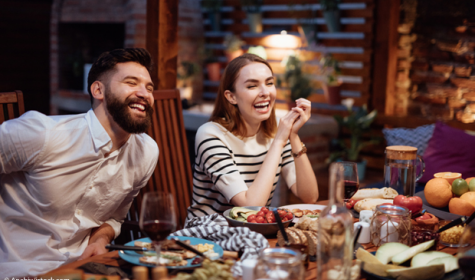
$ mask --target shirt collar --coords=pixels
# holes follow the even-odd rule
[[[108,148],[111,149],[112,147],[112,141],[110,137],[102,125],[97,118],[93,110],[91,108],[87,113],[85,117],[89,127],[90,133],[91,133],[96,152],[97,151],[109,143]]]

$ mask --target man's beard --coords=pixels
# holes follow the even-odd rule
[[[109,113],[112,117],[115,122],[126,132],[135,134],[147,132],[151,124],[151,117],[153,113],[153,109],[147,101],[143,99],[135,98],[128,97],[125,102],[121,102],[110,90],[110,88],[106,88],[105,92],[105,96],[107,104],[107,109]],[[146,102],[146,107],[145,111],[146,115],[144,118],[133,118],[129,104],[138,101],[141,103]]]

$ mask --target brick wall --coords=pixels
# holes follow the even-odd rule
[[[54,0],[52,7],[50,35],[50,90],[52,98],[50,114],[58,114],[58,110],[66,98],[70,101],[79,100],[84,102],[86,96],[81,92],[70,92],[65,96],[65,91],[70,89],[60,89],[59,84],[59,79],[61,74],[59,70],[58,37],[58,27],[60,23],[125,23],[125,38],[124,47],[146,47],[146,6],[147,0]],[[203,47],[203,32],[202,15],[199,1],[193,0],[180,0],[179,5],[178,41],[179,52],[178,61],[189,61],[201,64],[200,62],[201,58],[200,54]],[[199,76],[193,81],[194,95],[195,100],[200,98],[203,86],[201,77]],[[104,34],[104,40],[107,40],[107,34]],[[78,108],[79,112],[85,108]]]

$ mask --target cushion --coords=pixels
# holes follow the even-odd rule
[[[424,153],[423,158],[425,162],[425,172],[423,176],[419,181],[424,183],[433,178],[433,174],[440,172],[457,172],[462,174],[462,178],[475,177],[475,137],[462,130],[451,127],[441,122],[437,122],[432,137],[429,142],[428,146]]]
[[[418,148],[417,154],[423,155],[427,147],[429,141],[432,136],[435,126],[435,124],[421,126],[413,129],[404,128],[384,129],[382,131],[386,140],[388,146],[399,145],[410,146]]]

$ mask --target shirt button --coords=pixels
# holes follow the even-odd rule
[[[92,184],[90,187],[89,185],[89,189],[93,189],[93,188]]]

